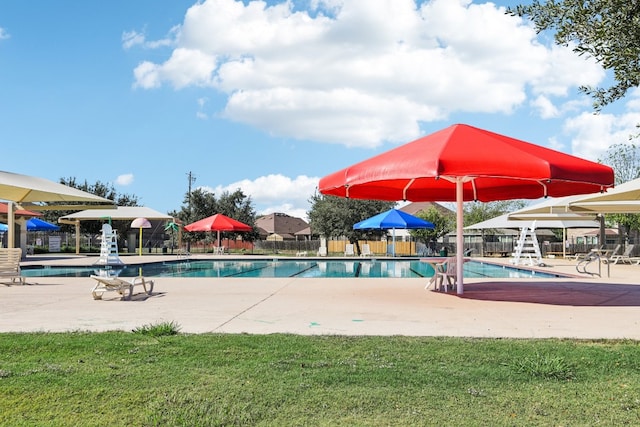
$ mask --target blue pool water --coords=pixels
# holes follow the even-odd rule
[[[374,278],[416,278],[433,276],[434,270],[429,264],[418,260],[370,260],[268,259],[261,260],[233,259],[224,260],[197,260],[142,264],[110,268],[110,274],[126,277],[133,277],[140,274],[150,277],[236,277],[253,278],[292,277],[328,278],[349,278],[353,277]],[[464,278],[556,278],[562,276],[526,269],[474,261],[464,263]],[[88,277],[93,274],[99,274],[103,267],[89,266],[64,267],[48,266],[39,266],[37,267],[23,267],[22,274],[26,277]]]

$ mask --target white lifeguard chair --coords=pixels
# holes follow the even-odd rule
[[[542,258],[538,242],[535,232],[536,223],[534,220],[530,227],[526,226],[521,229],[521,233],[514,253],[512,255],[511,263],[515,265],[526,265],[533,266],[542,264]]]
[[[117,231],[113,230],[110,224],[103,224],[102,229],[100,257],[94,265],[117,266],[124,265],[118,254],[117,235]]]

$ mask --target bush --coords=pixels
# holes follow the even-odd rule
[[[575,379],[575,375],[573,367],[563,357],[543,355],[536,353],[535,355],[518,360],[515,364],[515,369],[519,372],[537,378],[563,380],[571,380]]]
[[[173,322],[165,322],[153,324],[144,325],[140,327],[134,329],[132,332],[144,335],[159,337],[160,336],[168,336],[175,335],[179,333],[180,327],[177,323],[172,321]]]

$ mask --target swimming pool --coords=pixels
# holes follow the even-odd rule
[[[240,259],[175,261],[140,264],[108,268],[110,274],[125,277],[133,277],[140,274],[150,277],[178,277],[193,278],[197,277],[256,278],[291,277],[314,278],[409,278],[432,277],[435,272],[429,263],[422,262],[418,259],[404,260],[362,259],[363,260],[275,259],[248,260]],[[476,261],[469,261],[464,264],[464,278],[556,278],[562,275],[536,271],[515,267]],[[89,266],[27,266],[22,269],[22,275],[26,277],[88,277],[93,274],[99,274],[105,267]]]

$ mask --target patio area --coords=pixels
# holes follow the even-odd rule
[[[0,332],[130,330],[140,326],[163,322],[176,322],[184,333],[252,333],[259,334],[282,333],[307,334],[436,336],[538,338],[617,338],[640,339],[640,265],[611,265],[610,277],[594,278],[584,276],[561,279],[469,279],[465,284],[465,293],[461,295],[424,290],[425,279],[340,279],[280,278],[268,279],[182,278],[164,277],[154,278],[155,286],[152,296],[141,293],[134,295],[131,301],[120,301],[118,293],[106,294],[103,300],[93,300],[90,291],[94,284],[90,278],[31,278],[30,285],[0,286],[3,309],[0,315]],[[91,265],[98,257],[68,257],[61,259],[29,257],[25,263]],[[575,260],[549,259],[544,270],[577,276]],[[125,263],[156,262],[166,259],[175,260],[175,256],[123,256]]]

